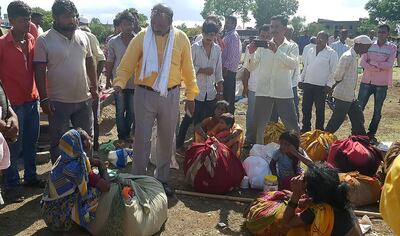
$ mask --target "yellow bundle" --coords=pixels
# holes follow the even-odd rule
[[[338,140],[336,136],[335,135],[328,132],[323,131],[319,130],[315,130],[303,134],[300,138],[300,145],[301,147],[313,161],[326,161],[328,157],[330,147],[334,142]]]
[[[268,144],[273,142],[275,143],[279,143],[279,139],[280,135],[286,131],[286,129],[283,123],[282,122],[274,123],[272,122],[267,125],[267,126],[264,133],[264,144]]]
[[[357,172],[350,172],[348,173],[339,173],[339,177],[341,182],[345,182],[349,185],[348,198],[351,203],[356,207],[358,207],[372,204],[377,203],[380,198],[381,194],[381,186],[379,180],[376,178],[372,178],[368,176],[362,175]]]

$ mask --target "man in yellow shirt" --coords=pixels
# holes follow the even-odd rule
[[[151,135],[154,122],[157,118],[158,136],[155,177],[162,182],[167,195],[173,195],[174,191],[167,183],[169,172],[174,135],[179,113],[179,103],[180,95],[179,88],[182,80],[185,84],[186,89],[185,93],[186,97],[185,112],[192,114],[194,110],[194,98],[200,93],[197,85],[195,72],[192,62],[190,42],[186,34],[172,26],[173,13],[172,9],[162,4],[158,4],[153,7],[151,14],[151,27],[141,32],[131,41],[123,58],[118,68],[116,77],[114,81],[114,90],[119,93],[134,74],[135,93],[134,98],[135,128],[135,157],[133,167],[133,175],[144,175],[148,166],[151,144]]]

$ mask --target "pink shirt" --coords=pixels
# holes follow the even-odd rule
[[[392,86],[393,66],[396,58],[397,48],[393,43],[387,42],[381,47],[375,42],[370,48],[367,53],[362,56],[360,65],[364,68],[364,72],[362,80],[362,83],[375,85],[378,86]]]

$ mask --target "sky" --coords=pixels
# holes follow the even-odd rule
[[[199,15],[203,7],[204,0],[117,0],[74,0],[80,14],[88,18],[97,17],[104,23],[112,23],[115,14],[127,8],[134,7],[140,12],[148,16],[153,5],[160,2],[163,2],[172,7],[174,11],[174,24],[180,24],[184,22],[189,26],[202,23],[202,17]],[[305,16],[307,22],[314,22],[319,18],[335,20],[357,20],[362,17],[367,17],[369,13],[363,8],[368,0],[299,0],[299,8],[296,15],[301,16]],[[38,6],[47,10],[50,10],[54,0],[23,0],[32,7]],[[6,13],[6,9],[11,0],[0,0],[0,5],[2,9],[2,14]],[[247,26],[253,26],[254,20],[246,25]]]

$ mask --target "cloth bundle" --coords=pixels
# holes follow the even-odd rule
[[[135,176],[128,174],[120,174],[117,178],[116,183],[112,184],[109,192],[103,193],[99,201],[99,205],[96,212],[96,218],[89,224],[89,232],[93,235],[110,235],[143,236],[149,236],[159,232],[162,226],[167,219],[167,213],[168,207],[167,198],[162,185],[159,181],[152,177],[146,176]],[[123,186],[127,186],[132,187],[134,195],[131,201],[125,202],[122,193]]]
[[[331,147],[328,159],[328,163],[339,169],[339,171],[345,173],[354,171],[358,171],[360,174],[372,177],[375,176],[376,172],[382,161],[382,155],[380,151],[370,143],[368,137],[364,136],[351,136],[349,138],[335,142]]]
[[[271,235],[282,236],[287,234],[288,229],[282,222],[283,218],[283,214],[285,210],[286,206],[286,197],[285,193],[278,191],[274,192],[264,192],[257,198],[252,202],[250,206],[247,210],[244,215],[246,219],[245,224],[249,231],[255,235]]]
[[[308,155],[313,161],[325,161],[327,160],[330,147],[336,140],[337,142],[337,138],[335,135],[328,132],[323,131],[319,130],[315,130],[303,134],[300,139],[300,146]]]
[[[339,176],[341,182],[347,183],[349,187],[348,198],[351,203],[356,207],[358,207],[376,203],[380,199],[381,191],[381,186],[379,181],[377,178],[373,178],[363,175],[362,175],[357,172],[351,172],[347,173],[340,173]]]
[[[264,144],[268,144],[273,142],[275,143],[279,143],[279,139],[280,135],[286,131],[286,129],[283,123],[280,122],[276,123],[275,123],[272,122],[267,125],[265,130],[264,133]]]
[[[196,191],[207,193],[220,194],[224,194],[239,186],[245,174],[241,161],[234,154],[226,145],[217,141],[216,138],[211,137],[203,143],[194,143],[186,152],[184,164],[184,171],[187,181],[193,186]]]

